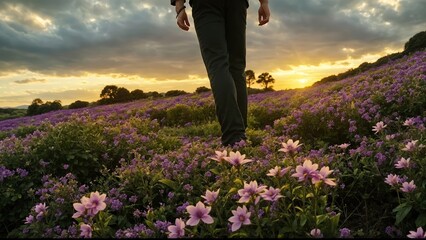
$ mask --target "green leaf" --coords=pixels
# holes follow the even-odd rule
[[[178,188],[178,184],[176,182],[169,179],[160,179],[159,182],[162,183],[171,188],[174,190],[177,190]]]
[[[316,225],[319,225],[320,224],[327,219],[327,215],[325,214],[321,215],[316,216]]]
[[[234,180],[234,183],[238,185],[243,185],[243,183],[241,179],[238,178]]]
[[[415,222],[416,226],[426,226],[426,215],[425,213],[421,213],[423,214],[420,214],[417,218]]]
[[[302,214],[304,215],[301,215],[300,220],[300,224],[302,228],[306,223],[307,221],[307,219],[306,215]]]
[[[412,206],[407,203],[402,203],[404,204],[401,204],[394,209],[393,212],[396,212],[396,223],[397,225],[408,215],[412,208]]]

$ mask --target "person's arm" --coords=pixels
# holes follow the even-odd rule
[[[183,30],[188,31],[190,26],[189,20],[185,10],[185,0],[171,0],[172,5],[175,5],[176,7],[176,11],[177,17],[176,15],[177,21],[177,25]]]
[[[269,4],[268,0],[259,0],[260,4],[259,11],[258,9],[258,14],[259,26],[265,25],[265,24],[269,22],[270,16]]]

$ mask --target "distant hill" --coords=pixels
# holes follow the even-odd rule
[[[376,62],[372,63],[365,62],[361,64],[355,69],[349,69],[348,71],[335,75],[331,75],[320,80],[314,83],[313,86],[323,84],[328,82],[332,82],[341,80],[364,72],[370,69],[381,66],[389,62],[403,57],[418,51],[426,49],[426,31],[418,33],[411,37],[407,43],[405,43],[403,52],[393,53],[383,57],[379,58]]]

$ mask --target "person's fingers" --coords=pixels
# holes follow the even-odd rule
[[[177,24],[182,30],[187,31],[188,31],[190,26],[188,18],[185,12],[184,12],[180,14],[177,19]]]
[[[259,26],[261,26],[269,22],[270,14],[269,9],[265,9],[261,6],[259,9]]]

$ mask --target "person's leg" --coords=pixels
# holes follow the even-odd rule
[[[246,81],[245,77],[246,59],[246,27],[247,9],[248,5],[246,0],[233,0],[231,1],[226,1],[227,6],[226,17],[226,35],[229,57],[229,69],[235,83],[237,94],[237,99],[240,111],[244,120],[245,128],[247,128],[247,115],[248,101]]]
[[[245,138],[245,124],[238,103],[236,85],[230,71],[229,58],[226,33],[226,25],[225,16],[226,0],[193,0],[192,2],[194,23],[201,50],[202,57],[206,67],[215,102],[218,120],[221,126],[222,136],[222,141],[223,145],[230,145]]]

